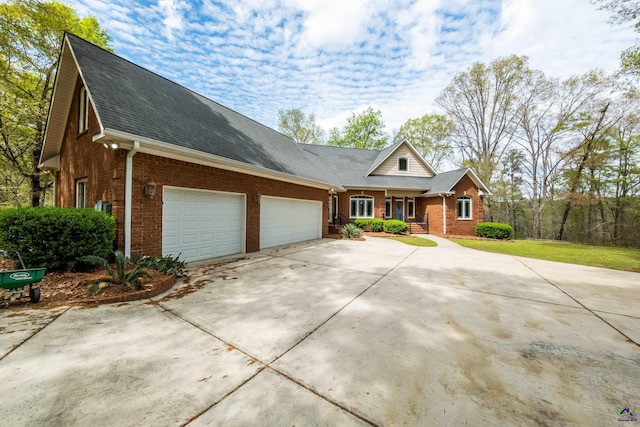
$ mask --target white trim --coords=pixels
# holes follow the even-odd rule
[[[87,194],[88,178],[87,177],[75,180],[75,208],[83,209],[87,208]],[[82,183],[82,190],[83,188],[82,200],[83,202],[81,207],[80,205],[80,187]]]
[[[472,220],[473,218],[473,201],[472,197],[468,196],[459,196],[456,200],[456,206],[457,220],[466,221]],[[461,200],[469,201],[468,202],[468,209],[469,217],[461,216],[460,215],[460,204]]]
[[[81,86],[79,91],[78,108],[78,134],[82,134],[88,130],[88,97],[87,93],[86,86]]]
[[[410,197],[408,198],[407,199],[407,203],[406,207],[407,213],[407,218],[415,219],[415,198],[411,197]],[[413,206],[413,215],[409,215],[409,206],[410,202]]]
[[[76,69],[82,81],[83,86],[86,88],[87,96],[89,102],[96,117],[97,121],[99,125],[100,133],[104,132],[104,127],[101,120],[97,110],[96,110],[94,102],[89,89],[87,85],[80,66],[79,65],[76,57],[71,46],[71,43],[68,42],[68,37],[69,36],[65,35],[65,42],[68,46],[70,52],[76,66]],[[75,91],[75,85],[74,88]]]
[[[54,170],[56,171],[60,169],[60,156],[59,154],[46,160],[39,165],[40,168],[45,169]]]
[[[125,257],[131,257],[131,234],[132,212],[132,186],[133,164],[133,156],[138,152],[140,145],[138,141],[134,141],[133,148],[126,154],[125,177],[125,208],[124,231],[124,241]]]
[[[392,197],[385,197],[385,218],[392,218],[393,216],[393,202]],[[387,203],[389,203],[389,215],[387,215]]]
[[[140,142],[140,152],[206,166],[215,167],[220,169],[229,170],[255,176],[317,188],[326,189],[328,190],[332,188],[344,191],[343,187],[334,183],[333,184],[300,177],[286,173],[276,171],[263,167],[250,164],[203,152],[148,138],[138,136],[125,132],[109,129],[105,129],[101,136],[104,137],[109,137],[131,141],[135,140]],[[130,144],[124,143],[119,147],[127,149]],[[101,143],[100,137],[94,138],[94,142]]]
[[[440,195],[442,198],[443,221],[443,234],[447,235],[447,230],[446,211],[446,200],[445,195],[441,194]]]
[[[409,158],[405,156],[401,156],[397,158],[397,168],[398,172],[410,172],[409,163]],[[404,160],[406,165],[406,169],[404,169],[404,170],[400,168],[400,164],[401,160]]]
[[[349,218],[375,218],[375,197],[368,195],[354,195],[349,197]],[[352,199],[361,200],[366,200],[371,202],[371,215],[365,215],[358,216],[358,207],[356,207],[356,216],[352,215]],[[367,206],[365,205],[364,209],[366,214]]]

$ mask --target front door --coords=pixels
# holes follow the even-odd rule
[[[404,199],[396,199],[395,202],[395,213],[394,218],[403,221],[404,219]]]

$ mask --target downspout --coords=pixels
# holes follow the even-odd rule
[[[132,191],[133,157],[138,151],[140,147],[139,141],[134,141],[132,149],[127,154],[126,158],[125,181],[125,209],[124,232],[124,250],[126,258],[131,256],[131,235],[132,213]]]
[[[446,200],[445,195],[441,194],[439,194],[442,198],[443,221],[443,234],[447,235],[447,228],[446,209]]]

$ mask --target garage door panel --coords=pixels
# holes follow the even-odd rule
[[[315,239],[321,237],[322,217],[322,203],[317,201],[278,198],[263,196],[261,201],[260,236],[260,247],[265,248],[302,241]]]
[[[176,255],[180,253],[182,258],[188,261],[210,258],[244,252],[244,219],[245,199],[243,195],[218,193],[199,190],[172,188],[165,188],[163,194],[163,253]]]

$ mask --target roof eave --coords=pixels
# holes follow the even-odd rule
[[[77,81],[79,75],[86,87],[86,83],[66,33],[64,34],[60,50],[55,81],[46,124],[41,153],[39,160],[39,167],[46,167],[47,161],[59,155],[67,125]],[[104,128],[90,91],[87,86],[87,94],[90,105],[96,117],[101,133]]]
[[[141,136],[117,130],[107,128],[100,134],[94,136],[92,141],[101,143],[108,142],[118,143],[121,149],[131,149],[133,141],[138,141],[140,145],[139,152],[218,168],[270,179],[323,189],[338,191],[345,191],[340,183],[323,182],[270,169],[187,148]]]

